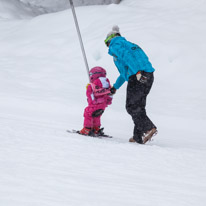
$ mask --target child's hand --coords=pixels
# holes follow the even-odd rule
[[[109,96],[107,99],[107,105],[111,105],[112,103],[112,96]]]
[[[111,94],[115,94],[116,92],[116,88],[113,86],[110,90]]]

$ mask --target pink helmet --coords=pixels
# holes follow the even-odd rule
[[[100,77],[106,77],[106,70],[101,67],[98,66],[93,68],[89,71],[90,81],[91,83],[95,80]]]

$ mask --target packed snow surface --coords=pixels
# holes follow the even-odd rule
[[[90,68],[94,66],[101,66],[106,69],[108,77],[113,84],[118,76],[118,72],[104,44],[104,39],[114,24],[119,25],[122,36],[142,47],[149,57],[155,69],[155,82],[147,100],[147,114],[157,126],[159,132],[152,142],[145,145],[132,144],[127,141],[133,134],[133,122],[125,109],[126,83],[114,94],[113,104],[107,108],[102,117],[102,125],[105,129],[105,133],[112,135],[113,139],[98,139],[67,133],[66,129],[81,129],[83,124],[83,111],[87,104],[85,92],[88,79],[71,10],[34,17],[32,13],[13,4],[14,8],[6,0],[0,0],[0,9],[0,140],[0,206],[152,206],[206,206],[206,108],[205,58],[206,50],[206,26],[206,0],[182,0],[125,0],[118,5],[77,7],[76,11]]]

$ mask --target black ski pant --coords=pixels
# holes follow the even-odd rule
[[[142,143],[142,139],[143,133],[144,133],[156,127],[146,114],[146,108],[145,110],[146,104],[146,100],[147,96],[149,93],[153,83],[154,79],[153,73],[143,72],[141,73],[143,78],[145,76],[144,81],[138,81],[136,75],[134,75],[130,76],[127,87],[126,108],[127,111],[131,116],[133,120],[134,124],[133,138],[136,142],[141,143]]]

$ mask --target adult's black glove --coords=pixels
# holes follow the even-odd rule
[[[116,92],[116,88],[113,86],[110,90],[111,94],[115,94]]]

